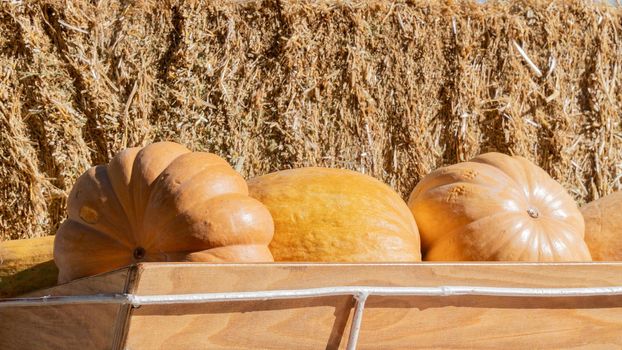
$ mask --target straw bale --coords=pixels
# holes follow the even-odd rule
[[[618,8],[585,2],[527,0],[478,4],[474,2],[287,0],[218,1],[150,0],[124,1],[37,0],[2,2],[0,12],[0,240],[53,234],[64,216],[66,196],[76,178],[91,165],[104,163],[120,149],[165,139],[183,143],[194,149],[214,152],[226,158],[248,178],[280,169],[305,166],[341,167],[362,171],[385,181],[406,197],[420,178],[437,167],[469,159],[479,153],[492,150],[529,157],[562,183],[581,204],[620,189],[622,173],[622,14]]]

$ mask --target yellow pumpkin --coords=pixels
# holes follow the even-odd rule
[[[465,261],[590,261],[591,257],[584,240],[584,221],[575,202],[558,182],[552,179],[546,172],[523,157],[514,157],[498,153],[487,153],[465,162],[438,169],[427,176],[417,185],[411,194],[408,203],[417,221],[421,236],[424,260]]]
[[[250,195],[263,203],[269,210],[275,222],[275,235],[269,247],[276,261],[376,262],[388,261],[420,261],[420,243],[416,224],[404,201],[387,185],[371,177],[354,171],[326,168],[303,168],[276,172],[253,179],[249,181]]]
[[[273,234],[273,222],[268,211],[261,203],[249,197],[246,182],[227,162],[214,154],[190,151],[184,146],[169,142],[159,142],[140,148],[129,148],[119,153],[107,164],[91,168],[78,179],[69,196],[67,208],[68,215],[55,236],[54,257],[59,270],[59,283],[81,277],[109,271],[132,263],[150,261],[206,261],[210,262],[229,261],[256,262],[273,261],[268,246]]]
[[[585,205],[581,209],[585,222],[585,240],[594,260],[599,261],[622,261],[622,192],[616,192]]]

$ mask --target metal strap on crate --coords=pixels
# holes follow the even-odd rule
[[[218,302],[253,301],[337,296],[352,296],[356,302],[347,346],[347,350],[355,350],[357,344],[366,300],[370,296],[463,296],[467,295],[476,296],[555,298],[564,297],[622,296],[622,286],[579,288],[522,288],[470,286],[409,287],[352,286],[341,286],[305,289],[278,290],[243,292],[207,293],[160,295],[105,294],[74,296],[49,296],[25,298],[0,299],[0,308],[13,307],[29,307],[76,304],[131,304],[134,308],[142,305],[191,304]]]

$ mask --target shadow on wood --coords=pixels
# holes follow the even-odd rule
[[[0,298],[7,298],[12,297],[39,289],[53,287],[57,282],[58,270],[54,262],[55,261],[47,261],[30,267],[13,275],[0,277]]]

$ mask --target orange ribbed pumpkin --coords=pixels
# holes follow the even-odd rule
[[[258,201],[249,197],[246,182],[227,162],[214,154],[190,151],[184,146],[169,142],[159,142],[140,148],[129,148],[119,153],[107,164],[91,168],[77,180],[68,198],[68,215],[55,236],[54,257],[59,269],[59,283],[119,268],[132,263],[148,261],[231,261],[254,262],[274,261],[267,247],[272,238],[274,227],[269,211]]]
[[[523,157],[514,157],[498,153],[487,153],[465,162],[438,169],[427,176],[415,187],[408,202],[417,222],[420,231],[424,260],[466,261],[590,261],[591,257],[584,240],[584,221],[575,202],[564,189],[543,170]]]
[[[585,240],[594,260],[597,261],[622,261],[622,192],[615,192],[585,205],[581,209],[585,222]]]

